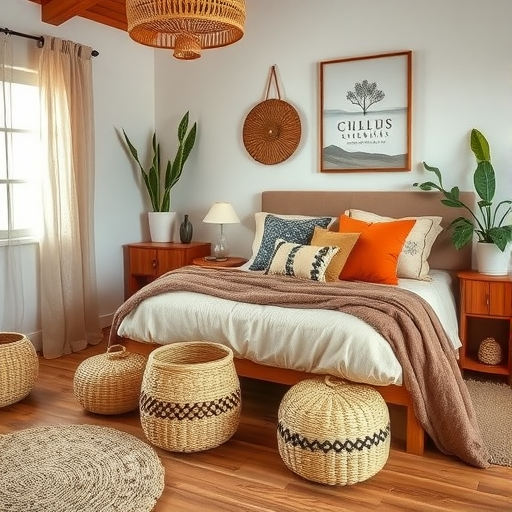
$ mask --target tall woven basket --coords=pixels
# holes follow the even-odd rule
[[[180,452],[194,452],[211,449],[230,439],[238,427],[241,409],[241,392],[239,380],[234,365],[232,352],[230,348],[220,344],[203,341],[173,343],[159,348],[150,353],[143,379],[140,402],[140,415],[142,427],[147,438],[151,443],[166,450]]]
[[[288,390],[281,402],[278,413],[278,427],[277,436],[279,453],[286,466],[295,473],[309,480],[330,485],[349,485],[364,481],[377,473],[385,464],[389,455],[390,441],[390,424],[388,408],[381,395],[369,386],[349,383],[340,379],[326,377],[302,381]]]
[[[13,332],[0,332],[0,407],[8,406],[21,400],[27,396],[32,390],[38,375],[39,363],[36,351],[29,338],[22,334]]]
[[[146,364],[146,358],[140,354],[128,352],[124,346],[116,344],[109,347],[106,353],[93,356],[86,359],[78,367],[74,376],[74,394],[77,401],[87,410],[94,413],[108,415],[122,414],[138,408],[138,405],[143,374]]]

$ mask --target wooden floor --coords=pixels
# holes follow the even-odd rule
[[[362,511],[512,511],[512,468],[494,466],[485,470],[476,469],[441,454],[430,446],[423,457],[405,454],[401,442],[395,442],[385,467],[371,479],[355,485],[332,487],[313,483],[303,479],[286,468],[277,451],[276,428],[277,409],[286,387],[245,379],[242,382],[243,402],[241,423],[234,437],[223,445],[210,451],[192,454],[177,454],[156,449],[165,467],[165,489],[155,508],[155,512],[227,512],[271,511],[282,512]],[[73,374],[79,363],[87,357],[106,351],[103,343],[79,353],[52,360],[40,359],[40,374],[35,387],[29,396],[19,403],[0,409],[0,434],[35,426],[72,423],[104,425],[119,429],[145,440],[137,412],[116,416],[99,416],[84,411],[73,396]]]

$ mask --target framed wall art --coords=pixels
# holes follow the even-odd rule
[[[320,172],[399,171],[411,171],[411,71],[412,51],[404,51],[361,57],[332,60],[320,62]]]

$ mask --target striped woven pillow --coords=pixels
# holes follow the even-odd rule
[[[271,274],[284,275],[292,277],[317,281],[325,281],[325,273],[328,266],[332,259],[339,251],[339,247],[329,246],[314,246],[289,243],[282,239],[276,240],[274,250],[270,262],[265,271],[265,274]]]

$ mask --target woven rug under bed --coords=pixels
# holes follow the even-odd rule
[[[0,436],[0,512],[150,512],[164,489],[164,469],[154,449],[146,443],[131,435],[111,428],[92,425],[56,425],[27,429]]]
[[[469,379],[465,379],[474,406],[477,419],[482,435],[483,440],[489,451],[491,464],[506,466],[512,467],[512,389],[507,384]]]

